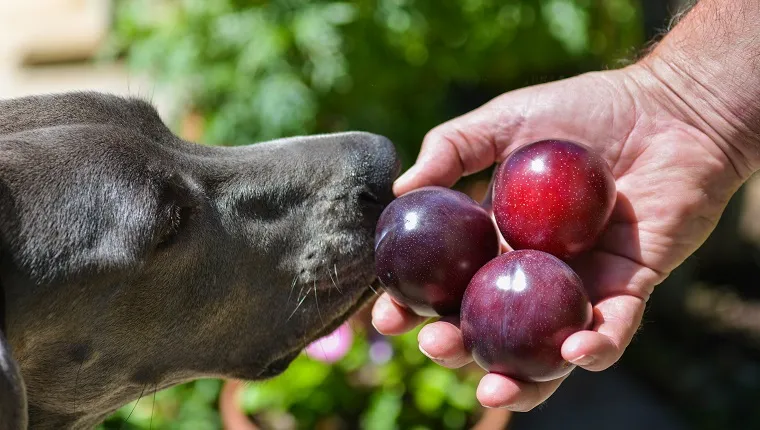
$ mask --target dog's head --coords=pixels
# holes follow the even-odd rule
[[[308,342],[331,331],[370,296],[374,275],[372,238],[378,215],[392,198],[391,184],[400,167],[392,144],[383,137],[366,133],[346,133],[284,139],[242,147],[212,147],[185,142],[171,133],[151,106],[143,101],[85,93],[19,99],[0,102],[0,278],[5,298],[4,332],[25,382],[32,422],[90,423],[138,396],[183,381],[205,376],[261,379],[281,373]]]

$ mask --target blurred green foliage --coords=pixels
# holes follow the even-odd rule
[[[284,422],[295,425],[300,429],[345,429],[360,428],[376,430],[413,429],[461,429],[473,424],[479,418],[475,390],[482,373],[474,369],[452,372],[435,364],[420,353],[416,343],[418,329],[406,335],[385,339],[372,330],[369,337],[361,326],[354,325],[355,339],[350,351],[343,359],[332,365],[313,360],[302,353],[284,374],[268,381],[248,384],[244,389],[241,403],[242,409],[266,428],[274,428]],[[216,411],[221,382],[214,380],[200,380],[159,392],[123,407],[103,424],[102,429],[208,429],[221,428],[221,422]],[[385,360],[371,359],[371,344],[390,348]]]
[[[351,2],[293,0],[129,0],[118,3],[111,52],[124,52],[132,68],[151,73],[158,85],[173,87],[181,102],[200,113],[205,123],[204,143],[231,145],[244,144],[289,135],[361,129],[385,135],[396,143],[407,166],[417,154],[422,137],[432,127],[506,90],[603,67],[613,66],[641,45],[642,24],[637,0],[358,0]]]
[[[217,410],[218,398],[223,381],[209,379],[196,381],[186,384],[173,387],[142,398],[123,407],[103,423],[98,429],[163,429],[180,430],[190,429],[194,430],[217,429],[222,429],[221,419]]]
[[[290,135],[362,129],[387,136],[395,142],[406,166],[414,160],[427,130],[508,90],[618,64],[641,46],[643,33],[639,3],[634,0],[359,0],[348,2],[292,0],[124,0],[117,3],[113,36],[105,56],[123,55],[134,70],[150,73],[158,87],[171,88],[180,103],[203,118],[204,144],[239,145]],[[480,375],[444,370],[419,354],[415,332],[389,340],[396,350],[390,362],[375,365],[368,358],[368,339],[359,332],[350,355],[332,367],[301,356],[281,377],[246,387],[243,404],[248,412],[264,419],[290,415],[301,428],[311,428],[332,417],[348,423],[346,428],[391,429],[466,429],[480,410],[473,393]],[[202,380],[165,390],[120,409],[102,428],[220,429],[217,407],[221,382]]]
[[[468,419],[467,414],[476,406],[475,389],[479,374],[453,374],[427,360],[417,349],[416,333],[396,338],[389,343],[395,348],[396,359],[377,364],[370,360],[370,344],[365,336],[359,336],[348,355],[336,365],[327,365],[302,355],[284,375],[264,383],[251,385],[245,392],[242,403],[246,411],[272,417],[286,413],[297,417],[298,428],[311,429],[322,423],[331,423],[326,428],[355,428],[378,429],[414,428],[443,429],[460,428]],[[387,343],[375,338],[375,342]]]

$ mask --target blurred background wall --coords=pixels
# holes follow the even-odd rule
[[[361,129],[386,135],[396,143],[407,167],[413,162],[424,134],[437,124],[476,107],[504,91],[605,68],[621,67],[667,27],[670,19],[685,2],[658,0],[358,0],[351,2],[290,0],[0,0],[0,98],[73,90],[98,90],[150,99],[177,134],[209,145],[238,145],[287,135]],[[654,292],[642,329],[617,367],[600,373],[577,371],[544,406],[524,415],[482,410],[475,402],[474,390],[482,371],[473,366],[450,372],[431,363],[418,352],[415,332],[392,339],[377,335],[362,312],[351,321],[354,338],[350,354],[332,365],[301,356],[284,375],[271,381],[237,387],[232,402],[259,428],[352,429],[499,429],[743,429],[760,428],[760,410],[754,405],[760,396],[760,301],[758,253],[760,241],[760,188],[753,179],[732,200],[718,228],[702,248]],[[120,409],[102,428],[222,429],[225,381],[203,380],[166,390]],[[461,180],[456,186],[477,198],[484,193],[490,171]]]
[[[0,98],[18,97],[31,94],[78,90],[95,90],[127,95],[151,96],[162,114],[170,114],[170,98],[164,94],[155,95],[155,88],[150,79],[143,74],[128,71],[122,62],[96,62],[113,29],[114,2],[107,0],[1,0],[0,5]]]

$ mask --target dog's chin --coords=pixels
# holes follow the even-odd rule
[[[379,287],[379,280],[375,279],[372,283],[372,288],[368,289],[361,293],[356,301],[348,306],[344,311],[340,312],[319,330],[314,334],[304,338],[300,346],[296,349],[273,361],[258,373],[255,379],[260,380],[276,377],[286,371],[289,366],[300,354],[303,348],[310,343],[334,331],[357,311],[370,301]]]

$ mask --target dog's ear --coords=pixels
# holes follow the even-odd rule
[[[19,367],[12,355],[10,347],[5,335],[3,325],[4,315],[4,293],[0,285],[0,430],[26,430],[28,420],[26,395],[25,388]]]
[[[26,390],[19,366],[13,356],[10,345],[6,336],[6,293],[1,280],[0,282],[0,430],[26,430],[28,425],[28,418]],[[4,256],[1,251],[5,248],[5,238],[2,232],[6,230],[8,221],[4,210],[12,206],[8,187],[4,181],[0,180],[0,262]]]

